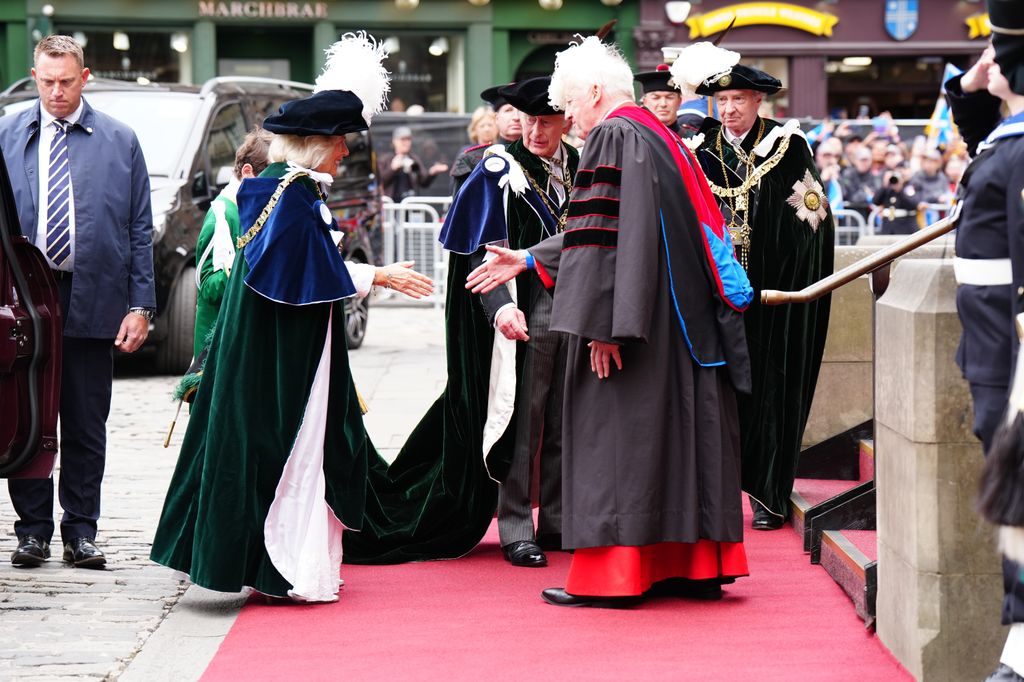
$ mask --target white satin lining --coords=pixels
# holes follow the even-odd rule
[[[333,308],[328,321],[323,350],[296,439],[281,476],[264,527],[266,549],[273,565],[292,586],[287,595],[297,601],[332,602],[338,599],[340,567],[342,559],[342,537],[344,526],[325,501],[326,486],[323,465],[329,391]]]

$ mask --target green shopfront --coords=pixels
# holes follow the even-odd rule
[[[413,0],[235,1],[195,0],[5,0],[0,8],[0,88],[29,74],[31,50],[40,37],[52,32],[73,35],[83,47],[87,64],[97,76],[139,82],[201,83],[214,76],[259,76],[311,82],[322,64],[323,49],[344,32],[363,29],[386,42],[391,54],[386,65],[393,75],[392,100],[396,109],[419,104],[427,111],[464,112],[478,105],[477,93],[490,85],[550,71],[555,53],[578,33],[589,34],[611,19],[619,19],[614,36],[628,57],[633,57],[633,30],[638,21],[640,0]]]

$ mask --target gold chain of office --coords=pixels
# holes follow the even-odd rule
[[[240,249],[246,246],[262,229],[266,221],[276,206],[285,189],[297,179],[304,177],[312,179],[307,173],[297,172],[284,177],[277,187],[254,224],[241,236],[236,241],[236,248]],[[318,185],[315,187],[321,201],[325,201],[325,198]]]
[[[563,232],[566,225],[569,206],[569,202],[566,201],[564,210],[559,214],[556,207],[552,205],[546,192],[542,190],[537,182],[527,170],[523,167],[523,172],[531,186],[537,193],[540,197],[544,205],[557,221],[557,232]],[[568,163],[563,163],[563,177],[559,178],[552,173],[548,173],[549,177],[558,182],[562,185],[565,191],[566,200],[568,200],[571,191],[572,183],[569,177]]]

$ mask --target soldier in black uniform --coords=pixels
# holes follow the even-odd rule
[[[480,97],[489,104],[495,112],[499,136],[497,144],[506,145],[521,138],[522,130],[518,117],[518,112],[498,91],[506,85],[500,85],[491,87],[481,92]],[[450,172],[452,195],[456,194],[477,164],[481,161],[488,146],[486,143],[469,147],[459,154],[452,164]]]
[[[987,453],[1006,409],[1008,389],[1016,357],[1017,339],[1012,318],[1024,281],[1024,214],[1020,195],[1024,189],[1024,36],[1003,32],[1009,26],[1019,33],[1024,16],[1011,17],[1010,6],[1021,4],[1004,0],[990,0],[990,17],[993,28],[993,42],[1003,57],[996,64],[994,48],[988,48],[974,67],[946,83],[946,91],[956,123],[974,158],[961,180],[961,215],[956,237],[955,271],[958,283],[957,305],[963,331],[956,359],[970,385],[975,415],[974,429]],[[1004,586],[1003,624],[1014,624],[998,668],[987,680],[1024,682],[1024,589],[1020,565],[1004,559]],[[1001,122],[1000,106],[1005,102],[1011,115]],[[1006,50],[1007,42],[1017,45],[1015,50]]]

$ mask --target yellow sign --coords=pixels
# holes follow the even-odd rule
[[[789,27],[817,35],[831,36],[833,27],[838,23],[839,18],[831,14],[788,3],[774,2],[750,2],[728,6],[690,18],[686,22],[690,30],[689,39],[713,35],[726,29],[735,16],[735,27],[754,25],[776,25]]]
[[[974,39],[980,37],[988,37],[991,33],[991,26],[988,13],[977,13],[967,17],[965,21],[969,31],[968,39]]]

